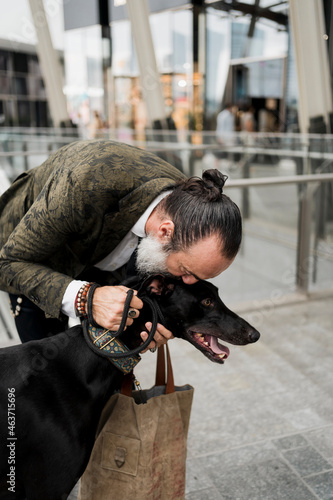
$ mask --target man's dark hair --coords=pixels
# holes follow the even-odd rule
[[[214,235],[220,238],[222,255],[229,259],[235,258],[240,246],[242,235],[242,221],[239,208],[230,198],[223,193],[223,187],[227,178],[216,169],[211,169],[204,172],[201,178],[193,177],[180,181],[172,188],[172,192],[161,201],[159,211],[167,215],[174,223],[174,232],[171,244],[173,251],[180,251],[188,248],[194,243],[209,236]]]

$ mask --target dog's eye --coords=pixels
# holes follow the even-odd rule
[[[211,299],[209,298],[207,298],[201,301],[201,302],[203,306],[207,307],[211,307],[213,304]]]

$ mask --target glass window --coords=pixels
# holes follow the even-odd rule
[[[172,12],[161,12],[163,13],[155,14],[150,16],[150,23],[152,35],[156,58],[158,68],[160,72],[168,72],[172,70],[173,60],[173,41]]]
[[[116,128],[133,128],[133,111],[131,102],[132,88],[132,79],[128,78],[117,77],[115,80],[115,97],[116,119]]]
[[[150,16],[150,22],[154,47],[155,51],[157,64],[158,68],[161,73],[166,73],[171,71],[180,72],[191,69],[192,65],[192,10],[181,10],[173,12],[163,12],[156,14]]]
[[[189,106],[192,101],[193,88],[192,39],[192,22],[193,16],[191,9],[155,13],[149,17],[158,70],[161,75],[161,80],[167,113],[173,116],[183,126],[184,121],[188,121]],[[140,88],[141,84],[136,78],[139,74],[138,63],[129,20],[117,21],[112,24],[112,64],[115,81],[116,120],[117,126],[134,126],[136,130],[143,129],[147,119],[147,112],[141,94]],[[173,76],[177,72],[177,83],[173,82]],[[175,113],[176,106],[181,108],[180,114]],[[177,115],[181,116],[179,121]]]
[[[27,101],[18,100],[17,103],[18,114],[19,126],[28,127],[30,126],[31,116],[30,107],[30,103],[31,102]]]
[[[103,86],[102,77],[102,73],[101,60],[97,58],[89,57],[87,57],[87,79],[88,87],[97,87],[102,88]]]
[[[4,110],[3,101],[0,101],[0,126],[6,125],[5,124],[5,117]]]
[[[0,94],[7,95],[12,93],[11,81],[10,77],[2,75],[0,77]]]
[[[16,126],[18,125],[17,114],[16,106],[16,102],[12,100],[7,100],[5,103],[6,106],[5,111],[5,124],[8,126]]]
[[[89,121],[89,113],[96,108],[96,102],[98,103],[97,110],[101,113],[103,109],[104,90],[103,71],[103,45],[100,26],[94,26],[86,28],[71,30],[65,33],[65,61],[66,85],[64,89],[71,112],[76,113],[84,101],[87,105],[87,115],[84,119],[85,123]]]
[[[188,72],[192,71],[192,54],[193,48],[192,31],[192,23],[193,15],[191,10],[184,10],[182,11],[176,11],[172,13],[172,33],[173,37],[172,48],[172,61],[173,71],[178,72]]]
[[[14,78],[16,94],[19,95],[28,95],[27,82],[26,78],[22,77],[18,77]]]
[[[284,63],[288,50],[288,34],[276,24],[266,19],[257,19],[252,37],[248,37],[251,17],[245,16],[235,17],[208,7],[207,11],[206,84],[206,117],[212,118],[216,112],[220,110],[223,99],[231,100],[235,103],[255,98],[281,98],[283,93]],[[257,62],[250,62],[249,58],[257,58]]]
[[[0,70],[3,71],[7,71],[10,69],[9,58],[9,52],[4,50],[0,50]]]
[[[186,129],[193,125],[193,113],[189,111],[192,110],[193,105],[192,98],[192,85],[188,85],[185,73],[180,75],[173,75],[172,84],[172,90],[174,110],[172,116],[175,123],[177,129],[181,130]]]
[[[207,116],[213,116],[220,110],[228,76],[230,64],[232,47],[231,46],[231,24],[229,19],[224,17],[218,16],[214,14],[207,14],[206,51],[206,112]]]
[[[126,75],[130,76],[132,73],[131,71],[133,66],[132,61],[134,54],[134,50],[133,43],[131,35],[131,31],[130,22],[126,20],[113,23],[112,28],[112,34],[113,72],[115,76],[121,76]]]
[[[192,65],[192,10],[183,10],[185,11],[166,12],[150,15],[150,22],[154,47],[158,69],[160,73],[169,73],[173,71],[191,71]],[[130,22],[127,20],[122,21],[118,21],[112,24],[112,50],[113,72],[115,76],[137,76],[139,71],[134,43],[132,38]]]
[[[45,88],[43,80],[39,77],[34,77],[36,76],[29,75],[28,78],[28,91],[29,95],[33,97],[46,98],[46,95]]]
[[[15,72],[27,73],[28,71],[28,58],[27,54],[13,52],[13,58],[14,68],[13,68]]]
[[[264,60],[244,65],[249,69],[248,76],[248,85],[247,92],[249,96],[254,97],[283,98],[283,85],[284,63],[284,59],[273,59],[271,60]]]
[[[47,113],[47,103],[44,101],[36,101],[35,103],[36,123],[37,127],[46,127],[50,124],[48,124]]]
[[[232,37],[231,41],[232,47],[232,59],[263,56],[267,57],[282,56],[286,54],[288,49],[288,35],[286,31],[278,30],[278,26],[273,23],[265,24],[259,20],[256,22],[253,37],[248,38],[248,33],[250,25],[250,18],[244,18],[244,17],[236,21],[232,21]]]
[[[41,70],[37,55],[30,55],[28,58],[28,72],[36,77],[37,76],[41,76]]]

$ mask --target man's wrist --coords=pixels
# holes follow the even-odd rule
[[[92,284],[93,283],[84,283],[80,288],[76,296],[75,303],[75,308],[77,317],[82,317],[87,316],[87,306],[86,308],[89,290]]]
[[[75,302],[78,292],[82,285],[89,283],[86,281],[76,280],[71,281],[66,290],[63,297],[61,311],[67,316],[74,319],[78,317],[76,311]]]

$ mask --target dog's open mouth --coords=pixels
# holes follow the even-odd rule
[[[218,339],[214,336],[190,331],[190,336],[193,344],[200,350],[210,358],[210,359],[219,363],[223,363],[228,357],[230,353],[229,348],[220,343]]]

